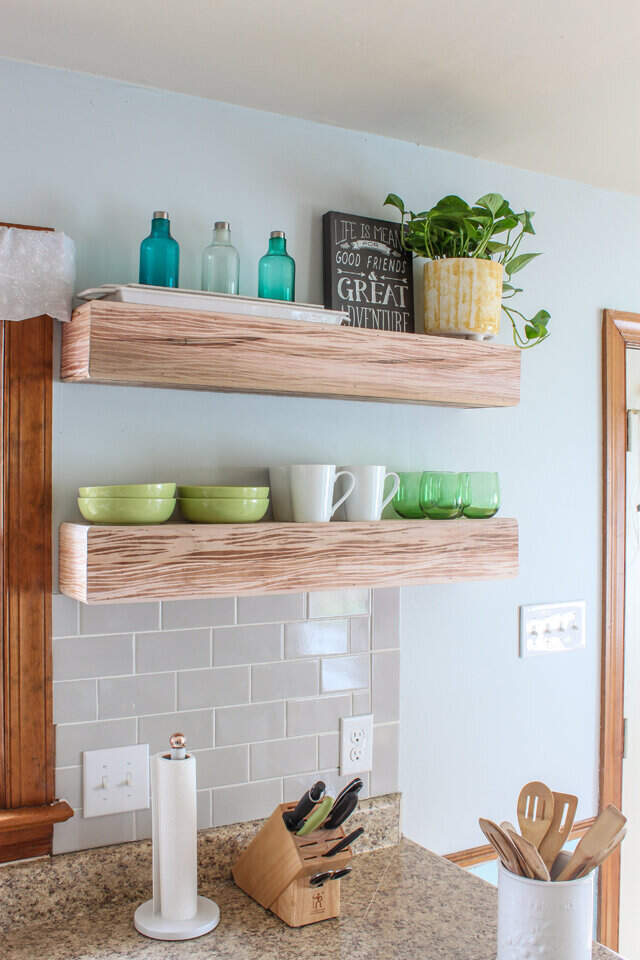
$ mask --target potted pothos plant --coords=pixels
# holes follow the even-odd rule
[[[434,333],[483,339],[495,335],[499,329],[501,309],[512,324],[514,342],[519,348],[527,349],[540,343],[548,337],[549,312],[542,309],[529,319],[512,305],[511,300],[523,290],[512,283],[512,278],[540,253],[518,252],[523,238],[535,233],[532,224],[533,212],[525,210],[517,214],[500,194],[488,193],[471,205],[456,195],[446,196],[429,210],[416,213],[406,209],[403,200],[395,194],[388,194],[385,203],[399,209],[402,220],[402,243],[405,249],[427,259],[424,269],[424,297],[425,329]]]

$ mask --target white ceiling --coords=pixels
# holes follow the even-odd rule
[[[640,195],[640,2],[634,0],[413,0],[99,0],[0,0],[0,55],[206,97],[417,142]]]

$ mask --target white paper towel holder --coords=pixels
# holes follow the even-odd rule
[[[197,857],[196,832],[195,757],[187,755],[185,737],[181,734],[175,734],[170,738],[171,754],[158,754],[153,758],[152,767],[153,815],[153,897],[137,908],[134,915],[134,927],[142,934],[150,938],[168,941],[186,940],[199,937],[213,930],[219,924],[220,912],[218,905],[210,899],[197,895]],[[160,866],[161,852],[164,848],[160,825],[161,821],[158,764],[181,761],[181,771],[191,775],[192,784],[187,784],[186,791],[189,808],[186,817],[192,825],[193,838],[188,837],[192,851],[189,879],[193,889],[194,914],[186,919],[172,915],[171,901],[161,895]],[[182,763],[190,765],[182,767]]]

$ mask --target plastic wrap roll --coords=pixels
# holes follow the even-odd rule
[[[161,753],[153,757],[152,784],[153,826],[153,904],[155,913],[160,913],[164,920],[173,921],[191,920],[198,910],[197,885],[197,820],[196,797],[196,766],[194,756],[179,760],[174,760]]]

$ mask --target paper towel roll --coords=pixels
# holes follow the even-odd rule
[[[176,761],[164,754],[159,754],[153,757],[152,778],[153,832],[153,901],[155,913],[161,913],[164,919],[173,921],[190,920],[195,916],[198,908],[197,887],[197,817],[196,794],[196,764],[193,755]]]

